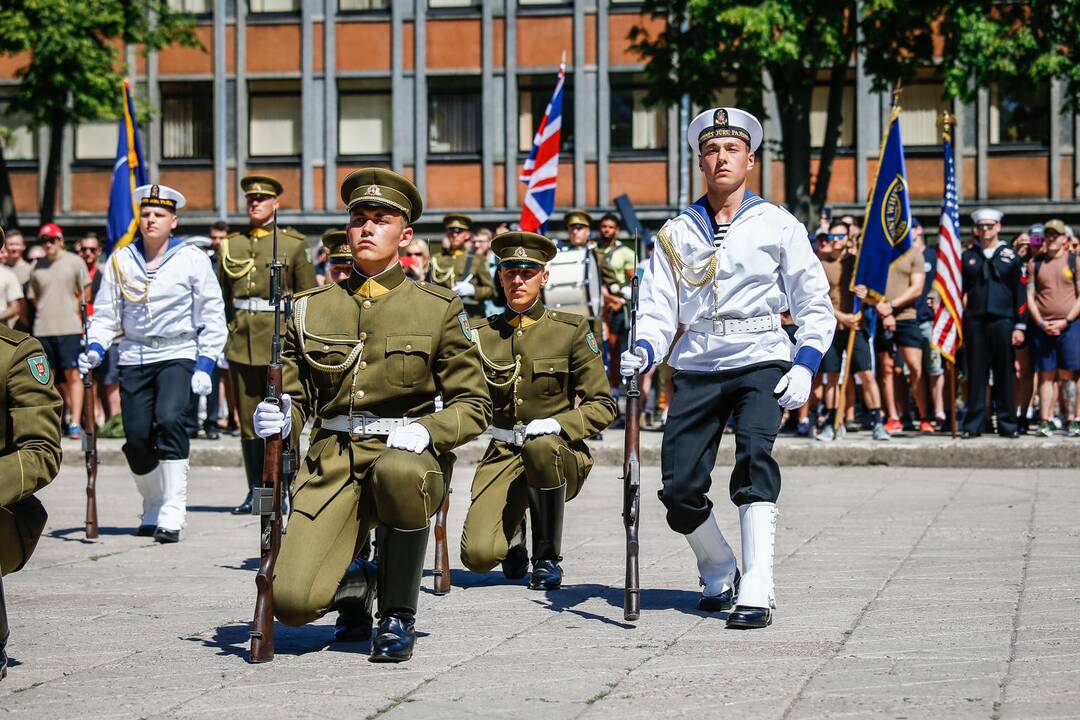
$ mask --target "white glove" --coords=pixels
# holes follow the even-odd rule
[[[102,359],[101,355],[97,352],[93,350],[89,350],[78,355],[77,364],[80,374],[85,375],[95,368],[101,363]]]
[[[217,359],[216,364],[219,369],[228,369],[229,365],[227,360],[224,354],[223,354]]]
[[[624,285],[621,289],[620,293],[623,298],[627,300],[632,300],[632,286],[628,285]]]
[[[809,369],[803,365],[796,364],[783,376],[774,389],[774,395],[779,395],[778,404],[789,411],[797,409],[806,403],[810,395],[813,376]]]
[[[545,418],[543,419],[537,419],[529,422],[525,429],[525,433],[526,437],[533,437],[543,435],[555,435],[560,433],[562,429],[560,423],[553,418]]]
[[[460,281],[453,286],[453,292],[461,297],[471,297],[476,295],[476,288],[471,282],[465,281]]]
[[[191,391],[195,394],[201,396],[206,396],[210,394],[212,390],[212,385],[211,376],[203,370],[196,370],[193,374],[191,380]]]
[[[291,411],[292,403],[290,395],[282,393],[280,401],[280,407],[276,404],[265,400],[259,403],[253,415],[253,420],[255,432],[259,437],[266,438],[279,433],[283,436],[288,436],[291,430]]]
[[[620,355],[620,374],[625,377],[630,377],[640,370],[644,369],[648,362],[648,356],[646,350],[639,345],[624,352]]]
[[[411,423],[403,427],[393,429],[387,439],[387,447],[399,449],[419,454],[430,444],[431,438],[426,428],[418,423]]]

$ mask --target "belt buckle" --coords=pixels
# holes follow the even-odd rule
[[[513,444],[519,447],[523,446],[526,438],[525,433],[525,425],[521,424],[515,424],[512,429],[513,437]]]
[[[727,335],[726,319],[722,318],[712,318],[714,335],[723,336]]]
[[[153,338],[155,339],[151,340],[150,346],[155,349],[158,349],[160,346],[160,340],[157,338]]]

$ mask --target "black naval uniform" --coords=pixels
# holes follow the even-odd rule
[[[977,246],[965,251],[962,256],[962,280],[966,303],[963,321],[963,343],[968,381],[967,410],[962,429],[965,437],[978,436],[983,432],[985,417],[985,391],[991,369],[994,377],[993,400],[997,417],[997,430],[1000,435],[1014,436],[1018,430],[1014,392],[1014,368],[1015,352],[1012,342],[1012,331],[1026,329],[1026,290],[1022,282],[1023,265],[1015,251],[1008,244],[1000,243],[990,258],[986,258],[982,247]]]

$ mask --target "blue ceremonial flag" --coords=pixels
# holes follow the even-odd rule
[[[139,211],[134,199],[134,189],[148,183],[141,146],[138,127],[134,120],[135,114],[129,81],[125,80],[122,88],[124,96],[123,115],[120,121],[116,158],[114,162],[108,213],[106,251],[111,252],[131,242],[138,230]]]
[[[862,238],[851,286],[863,285],[867,286],[867,301],[875,303],[884,298],[890,265],[910,249],[911,211],[903,148],[899,123],[900,107],[894,106],[882,145],[874,188],[867,205]],[[859,304],[856,298],[856,313]]]

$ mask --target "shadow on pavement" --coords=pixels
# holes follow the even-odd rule
[[[700,617],[713,616],[726,619],[727,613],[711,613],[699,610],[697,606],[700,596],[699,592],[677,589],[642,589],[640,595],[640,606],[642,611],[653,610],[673,610]],[[608,603],[621,609],[623,605],[623,588],[612,588],[614,592],[604,595],[605,599]]]
[[[465,589],[483,587],[489,587],[505,585],[510,586],[526,586],[528,581],[527,577],[516,580],[507,580],[501,571],[493,571],[485,573],[477,573],[472,571],[457,569],[451,569],[451,586]],[[424,593],[434,594],[429,583],[422,583],[421,588]],[[432,576],[432,571],[426,569],[423,574],[424,579]]]
[[[89,540],[85,538],[85,527],[80,525],[76,527],[55,529],[48,532],[46,536],[70,542],[72,541],[89,544],[93,544],[95,540]],[[136,527],[99,527],[99,535],[109,535],[113,536],[126,535],[134,536]],[[74,535],[76,537],[68,537]]]
[[[257,571],[259,567],[260,561],[259,557],[246,558],[240,565],[218,565],[219,568],[245,571]]]
[[[186,510],[189,512],[224,513],[229,513],[233,510],[232,506],[195,505],[193,506],[189,505]]]
[[[635,625],[622,622],[609,617],[586,611],[576,609],[572,607],[592,597],[597,596],[605,597],[610,604],[616,604],[606,595],[616,592],[615,588],[598,584],[581,584],[577,585],[565,585],[559,590],[549,591],[542,594],[542,599],[532,599],[533,602],[555,612],[567,612],[578,616],[584,619],[594,621],[624,629],[633,629]],[[619,591],[620,600],[618,604],[621,608],[621,591]],[[539,592],[535,593],[540,596]]]
[[[333,631],[332,626],[321,626],[307,625],[295,628],[275,622],[275,655],[301,655],[321,650],[331,644]],[[233,656],[247,659],[249,648],[249,637],[250,624],[246,622],[220,626],[215,628],[213,636],[209,638],[197,635],[180,638],[188,641],[201,643],[206,647],[218,650],[218,655]]]

